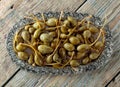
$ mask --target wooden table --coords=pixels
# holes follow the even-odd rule
[[[111,87],[120,87],[120,0],[0,0],[0,86],[4,87],[102,87],[106,86]],[[12,62],[10,57],[7,52],[5,43],[7,35],[10,30],[15,23],[24,16],[30,12],[31,13],[43,12],[48,11],[62,11],[60,10],[67,11],[80,12],[93,14],[102,18],[105,18],[105,15],[108,19],[107,20],[108,25],[109,25],[113,35],[113,54],[111,57],[111,61],[107,63],[104,67],[102,67],[99,69],[92,72],[89,72],[83,73],[79,75],[62,75],[64,76],[58,75],[56,76],[52,75],[41,75],[28,72],[21,69],[14,63]]]

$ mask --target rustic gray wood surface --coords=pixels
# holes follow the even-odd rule
[[[111,83],[110,83],[108,87],[119,87],[120,85],[119,81],[120,83],[120,74],[115,78],[113,79]]]
[[[8,0],[1,0],[0,3],[0,61],[0,86],[11,87],[102,87],[106,86],[111,87],[120,87],[120,75],[119,77],[120,69],[120,20],[120,0],[68,0],[38,0]],[[6,36],[12,27],[17,21],[30,12],[31,13],[43,12],[48,11],[62,11],[60,10],[67,11],[76,11],[78,12],[89,13],[102,18],[107,17],[107,21],[113,34],[113,40],[114,38],[113,45],[113,54],[111,57],[111,61],[104,66],[97,70],[90,72],[83,73],[79,75],[62,75],[64,76],[58,75],[57,76],[51,75],[41,75],[28,72],[25,71],[21,69],[12,62],[9,55],[8,54],[5,46]]]
[[[65,11],[69,10],[67,11],[72,11],[78,8],[84,1],[85,0],[78,1],[80,0],[76,0],[74,1],[70,0],[70,2],[68,2],[65,0],[64,0],[57,2],[57,0],[49,0],[51,1],[47,0],[45,1],[41,0],[37,1],[39,0],[24,0],[26,1],[20,0],[10,0],[6,2],[6,0],[2,0],[1,2],[0,0],[0,33],[1,31],[0,36],[1,37],[0,40],[1,44],[0,45],[0,50],[1,56],[0,54],[0,59],[2,59],[2,61],[0,61],[0,63],[2,66],[0,67],[0,71],[3,71],[1,72],[0,73],[0,83],[1,85],[15,73],[13,72],[16,72],[19,68],[20,67],[16,67],[16,66],[10,59],[10,57],[7,52],[6,47],[5,41],[6,39],[6,35],[7,35],[9,31],[16,22],[24,16],[28,14],[30,11],[31,13],[38,10],[41,12],[44,11],[48,9],[50,12],[50,10],[54,11],[58,9],[59,9],[60,12],[63,8]],[[1,74],[5,73],[5,75],[4,76]],[[70,3],[73,2],[75,3]]]

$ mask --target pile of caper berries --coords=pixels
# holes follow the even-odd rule
[[[97,59],[100,55],[104,48],[105,41],[104,34],[104,30],[101,28],[96,27],[93,23],[84,19],[82,20],[77,20],[74,18],[70,16],[68,16],[67,19],[63,18],[59,19],[60,18],[52,18],[40,20],[38,18],[34,18],[35,20],[35,22],[25,25],[24,28],[21,29],[15,34],[13,44],[14,50],[19,59],[23,60],[29,63],[30,65],[35,66],[45,66],[57,68],[62,68],[66,66],[77,67],[81,65],[85,65]]]

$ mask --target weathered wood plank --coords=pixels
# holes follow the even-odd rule
[[[120,63],[119,55],[120,57],[120,52],[117,53],[117,51],[119,51],[120,47],[119,44],[120,46],[120,28],[119,30],[120,24],[120,1],[116,0],[114,0],[114,2],[111,0],[104,0],[104,2],[102,1],[96,0],[94,3],[90,2],[84,4],[84,6],[87,8],[80,8],[78,12],[86,12],[91,14],[95,14],[96,16],[100,16],[102,18],[106,16],[108,18],[107,22],[108,20],[109,25],[112,30],[114,41],[113,46],[113,50],[114,54],[111,58],[112,60],[103,68],[99,70],[101,71],[97,71],[96,74],[99,72],[98,76],[96,75],[92,75],[90,76],[94,79],[93,81],[94,83],[88,86],[92,87],[97,85],[97,87],[105,86],[114,76],[119,70],[120,72],[120,65],[119,61]],[[88,11],[91,9],[95,10],[93,11],[95,12]],[[90,6],[86,5],[88,4],[92,5]],[[99,1],[99,3],[95,3],[97,2]],[[103,4],[98,4],[101,3]],[[93,7],[91,6],[94,5]],[[95,9],[94,7],[95,5]],[[119,49],[117,50],[115,49]],[[98,8],[100,9],[97,9]]]
[[[110,87],[119,87],[120,85],[120,74],[107,86]]]
[[[0,3],[0,19],[2,19],[6,17],[6,15],[10,14],[10,13],[18,7],[19,7],[19,6],[22,2],[22,0],[13,0],[5,1],[7,0],[2,0]]]
[[[96,71],[82,74],[75,76],[77,75],[69,76],[52,76],[48,81],[47,79],[46,84],[43,85],[39,85],[43,83],[39,82],[38,83],[36,86],[37,87],[41,86],[44,87],[54,87],[52,86],[60,87],[58,86],[65,87],[97,87],[104,87],[114,76],[119,70],[120,72],[120,63],[119,65],[120,59],[119,60],[120,53],[118,49],[117,51],[116,48],[120,48],[119,44],[120,45],[120,28],[119,30],[120,24],[120,11],[119,13],[120,6],[119,8],[120,1],[116,0],[114,0],[114,2],[111,0],[103,0],[105,1],[97,0],[89,0],[77,11],[80,12],[81,12],[93,14],[97,16],[99,16],[103,18],[105,14],[107,16],[109,25],[112,30],[114,37],[114,46],[113,48],[114,52],[114,56],[113,54],[111,58],[113,60],[111,61],[105,66]],[[60,79],[61,77],[62,79],[62,80]],[[116,43],[117,41],[117,45]]]
[[[17,80],[12,83],[14,84],[10,84],[5,87],[34,87],[35,85],[38,81],[39,78],[39,81],[44,82],[44,80],[45,80],[50,76],[46,75],[43,76],[41,75],[28,72],[26,76],[26,71],[22,70],[19,70],[21,71],[17,74],[18,75],[13,78]]]
[[[12,27],[15,23],[17,21],[21,18],[21,15],[18,15],[17,11],[16,11],[19,6],[20,5],[16,6],[17,7],[13,9],[9,9],[10,6],[14,4],[14,6],[19,3],[19,4],[22,3],[22,0],[16,0],[18,1],[13,0],[15,1],[12,0],[8,2],[4,5],[4,3],[7,1],[5,0],[4,1],[2,0],[0,3],[1,4],[0,7],[1,11],[0,9],[1,12],[0,13],[1,14],[0,17],[0,60],[1,58],[0,65],[0,72],[1,70],[0,74],[0,78],[1,76],[0,81],[0,87],[4,82],[5,84],[6,80],[10,78],[15,72],[18,68],[17,66],[16,68],[16,64],[15,64],[11,61],[10,57],[7,52],[6,48],[6,44],[5,42],[8,32]],[[24,3],[26,3],[25,1]]]
[[[8,19],[10,18],[6,19],[6,23],[3,21],[2,22],[2,18],[6,15],[4,14],[7,13],[11,12],[11,9],[9,9],[12,4],[15,3],[13,4],[18,3],[14,1],[16,0],[12,1],[14,0],[10,0],[6,2],[6,0],[2,0],[0,3],[0,21],[1,19],[0,24],[0,57],[1,61],[0,62],[0,67],[1,65],[0,69],[1,73],[0,71],[0,78],[1,76],[0,81],[0,87],[8,78],[9,80],[10,76],[14,74],[14,73],[18,68],[15,66],[17,65],[12,62],[11,61],[11,60],[7,52],[6,47],[5,41],[6,39],[7,34],[11,27],[8,23],[9,23],[7,20],[10,20]],[[14,21],[10,21],[13,23],[14,23]],[[3,24],[4,26],[5,27],[2,26]]]
[[[20,68],[19,67],[15,67],[17,66],[11,61],[10,57],[7,52],[6,47],[5,40],[8,33],[8,32],[16,22],[30,12],[30,13],[34,12],[34,13],[38,12],[49,11],[59,11],[63,10],[68,11],[73,11],[79,7],[85,0],[76,0],[72,1],[74,0],[69,0],[69,2],[66,0],[60,0],[62,1],[54,0],[38,0],[40,1],[36,0],[13,0],[5,1],[7,0],[4,0],[0,1],[0,60],[1,58],[0,65],[0,71],[3,71],[1,72],[0,73],[0,87],[8,78],[9,80],[9,76],[10,78],[12,74],[13,75],[16,70]],[[26,72],[25,76],[26,74],[28,77],[31,75]],[[35,78],[38,79],[41,77],[39,75],[39,78]],[[21,73],[23,71],[19,72]],[[43,77],[46,78],[46,76]],[[34,79],[34,74],[33,77]],[[21,75],[23,74],[21,74],[19,74]]]
[[[16,79],[22,75],[21,72],[22,74],[21,70],[8,84],[7,87],[12,86],[14,87],[13,84],[18,84],[20,86],[19,84],[23,82],[22,79],[24,79],[24,77],[27,77],[28,79],[24,80],[27,84],[22,85],[24,87],[25,86],[30,85],[28,86],[43,87],[54,87],[52,86],[61,87],[94,87],[104,87],[114,76],[119,70],[120,72],[120,66],[119,62],[120,62],[119,56],[120,53],[118,49],[120,48],[120,31],[119,26],[120,28],[120,21],[119,23],[120,18],[120,14],[119,10],[120,8],[119,6],[120,2],[117,0],[111,1],[113,0],[103,0],[105,1],[97,0],[88,0],[79,10],[78,12],[84,12],[94,14],[101,17],[105,15],[107,13],[108,20],[110,27],[112,30],[114,37],[114,45],[113,49],[115,54],[111,56],[112,60],[106,66],[99,69],[94,71],[95,72],[83,73],[79,75],[67,76],[69,75],[63,76],[50,76],[52,75],[46,76],[44,79],[44,76],[39,78],[37,78],[36,82],[34,82],[31,80],[29,81],[33,84],[28,83],[30,82],[25,80],[32,78],[37,77],[32,74],[32,76],[34,77],[29,77],[31,74],[25,73],[24,76],[19,79]],[[96,13],[93,12],[93,8],[94,9]],[[118,48],[117,50],[115,49]],[[19,81],[20,83],[17,82]],[[37,83],[36,85],[34,84]],[[38,84],[37,82],[38,80]]]
[[[47,87],[57,86],[66,87],[79,87],[77,86],[84,87],[96,87],[97,84],[97,87],[101,87],[106,85],[116,74],[116,72],[117,74],[119,70],[120,72],[120,67],[119,63],[120,61],[119,57],[120,51],[115,49],[116,47],[116,45],[114,46],[114,50],[117,50],[115,51],[114,52],[114,56],[113,54],[111,58],[115,58],[111,61],[106,65],[105,65],[104,69],[102,66],[99,70],[95,70],[94,72],[79,74],[81,75],[66,76],[68,75],[64,76],[52,76],[52,78],[51,78],[48,80],[47,80],[46,84],[42,85],[44,87],[44,86]],[[119,32],[117,36],[114,36],[114,39],[117,39],[114,43],[115,44],[116,44],[116,41],[118,40],[118,36],[120,40],[120,34]],[[39,82],[35,87],[39,87],[40,84],[43,84]],[[120,22],[118,26],[117,24],[118,28],[120,26]],[[120,44],[120,42],[117,44],[117,45]],[[59,79],[61,78],[62,80]],[[120,49],[120,46],[119,47]]]

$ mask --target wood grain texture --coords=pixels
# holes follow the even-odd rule
[[[114,42],[113,45],[113,54],[111,58],[111,61],[105,65],[106,66],[100,68],[99,70],[95,70],[94,72],[84,73],[79,75],[67,76],[52,76],[49,80],[48,79],[44,85],[39,85],[43,83],[39,82],[38,83],[35,87],[54,87],[52,86],[61,87],[104,87],[120,70],[120,57],[119,59],[120,54],[119,50],[120,50],[120,18],[120,1],[116,0],[112,1],[113,0],[89,0],[76,12],[80,12],[94,14],[96,16],[100,16],[98,17],[104,18],[105,14],[107,16],[108,20],[107,20],[109,24],[111,30],[112,30]],[[62,80],[60,79],[61,77],[62,79]]]
[[[120,85],[120,74],[107,86],[110,87],[119,87]]]
[[[2,18],[2,15],[1,14],[4,13],[5,8],[3,4],[5,4],[6,8],[8,4],[8,7],[9,7],[9,3],[7,3],[5,4],[5,2],[3,1],[0,2],[0,59],[1,61],[0,61],[0,70],[1,72],[0,72],[0,76],[1,78],[0,78],[0,85],[2,85],[2,83],[4,83],[6,79],[7,80],[16,71],[17,68],[16,65],[13,62],[11,62],[11,60],[7,52],[7,50],[6,50],[6,44],[5,41],[7,36],[8,31],[11,27],[6,23],[6,25],[4,27],[2,25],[4,25],[5,24],[5,22],[3,22],[1,18]],[[7,27],[6,25],[8,25]],[[6,28],[5,27],[6,26]],[[10,4],[11,4],[11,3]],[[2,8],[3,8],[3,9]]]
[[[103,67],[102,67],[98,70],[96,70],[92,72],[81,73],[80,75],[66,75],[62,76],[58,75],[59,76],[50,75],[46,75],[40,76],[36,74],[31,73],[21,70],[6,86],[7,87],[17,87],[15,86],[24,87],[28,86],[31,87],[69,87],[103,87],[117,74],[120,70],[120,57],[119,59],[120,53],[120,9],[120,1],[118,0],[97,0],[89,0],[77,11],[80,12],[93,14],[95,15],[104,18],[105,14],[107,16],[109,25],[111,30],[112,30],[114,42],[113,40],[113,51],[114,53],[111,58],[111,61],[108,63]],[[15,13],[16,14],[15,17],[17,18],[18,13],[20,17],[18,17],[19,18],[23,16],[23,12],[25,11],[32,12],[37,12],[46,10],[47,11],[51,10],[56,11],[55,8],[58,4],[52,0],[49,3],[48,8],[46,7],[48,9],[41,8],[39,5],[44,4],[41,6],[46,6],[46,2],[48,1],[40,1],[39,4],[37,4],[34,6],[35,3],[34,2],[28,6],[33,6],[32,9],[28,10],[23,10],[19,10],[24,8],[24,6],[20,6],[25,4],[28,5],[27,3],[23,2],[21,4],[18,8]],[[6,23],[10,23],[12,24],[8,25],[11,26],[16,19],[15,19],[14,19],[12,23],[9,20],[9,22]],[[7,14],[5,18],[5,23],[9,17]],[[72,11],[74,11],[77,7],[75,6],[75,9],[71,8],[70,9],[70,10],[73,9]],[[67,11],[67,9],[66,7],[62,7],[66,9],[65,11]],[[120,82],[118,79],[117,83],[119,83]],[[56,4],[55,6],[52,2],[53,2]],[[25,8],[29,8],[27,5]],[[58,10],[59,8],[57,7],[56,9]],[[14,18],[13,16],[11,19],[12,22],[12,18]],[[39,8],[37,11],[37,7]],[[110,86],[112,87],[114,85]],[[52,5],[50,4],[52,3]],[[73,4],[75,5],[77,4]],[[117,86],[119,87],[119,85]],[[32,80],[33,79],[35,80]]]
[[[19,21],[19,19],[23,18],[26,15],[28,15],[28,13],[33,13],[47,11],[59,11],[63,10],[68,11],[73,11],[79,7],[85,0],[73,0],[75,1],[71,0],[67,1],[67,0],[38,0],[40,1],[36,0],[11,0],[7,1],[5,0],[1,0],[0,3],[0,61],[1,59],[0,64],[0,71],[3,71],[1,72],[0,73],[0,86],[15,73],[15,71],[19,69],[19,67],[11,61],[10,57],[7,52],[6,48],[6,44],[5,42],[7,35],[9,31],[15,23]],[[28,79],[25,79],[26,81],[30,78],[32,77],[29,77],[30,76],[32,75],[34,79],[35,76],[26,72],[25,76],[26,75],[28,75]],[[35,79],[39,79],[41,77],[39,76],[40,77]],[[14,85],[14,83],[12,87],[16,86]],[[20,74],[20,76],[21,77],[22,74]],[[21,73],[23,71],[19,72]],[[47,76],[43,77],[46,78],[46,77]],[[25,78],[24,76],[23,78]],[[32,81],[34,81],[33,79]],[[37,77],[37,74],[36,76]],[[21,82],[22,84],[22,81]]]
[[[39,74],[35,74],[28,72],[26,76],[26,71],[22,70],[20,70],[16,76],[14,78],[15,80],[13,84],[10,84],[5,87],[34,87],[35,85],[38,81],[39,78],[39,81],[44,82],[44,80],[48,80],[46,79],[50,76],[46,75],[43,76]]]
[[[18,2],[21,3],[22,3],[20,0],[18,1],[12,0],[6,3],[5,4],[6,0],[2,0],[0,3],[1,4],[0,7],[0,15],[1,13],[0,18],[0,60],[1,58],[0,65],[0,71],[3,71],[1,72],[0,73],[0,78],[1,76],[0,81],[0,85],[2,85],[5,81],[6,83],[6,80],[10,78],[15,72],[18,68],[17,66],[16,68],[16,64],[15,64],[11,61],[10,57],[7,52],[6,48],[6,44],[5,42],[7,35],[9,31],[15,23],[16,22],[20,19],[21,16],[17,14],[19,13],[16,12],[17,7],[13,9],[9,9],[11,5],[15,4],[15,6]],[[18,5],[17,5],[18,7],[20,6]]]

